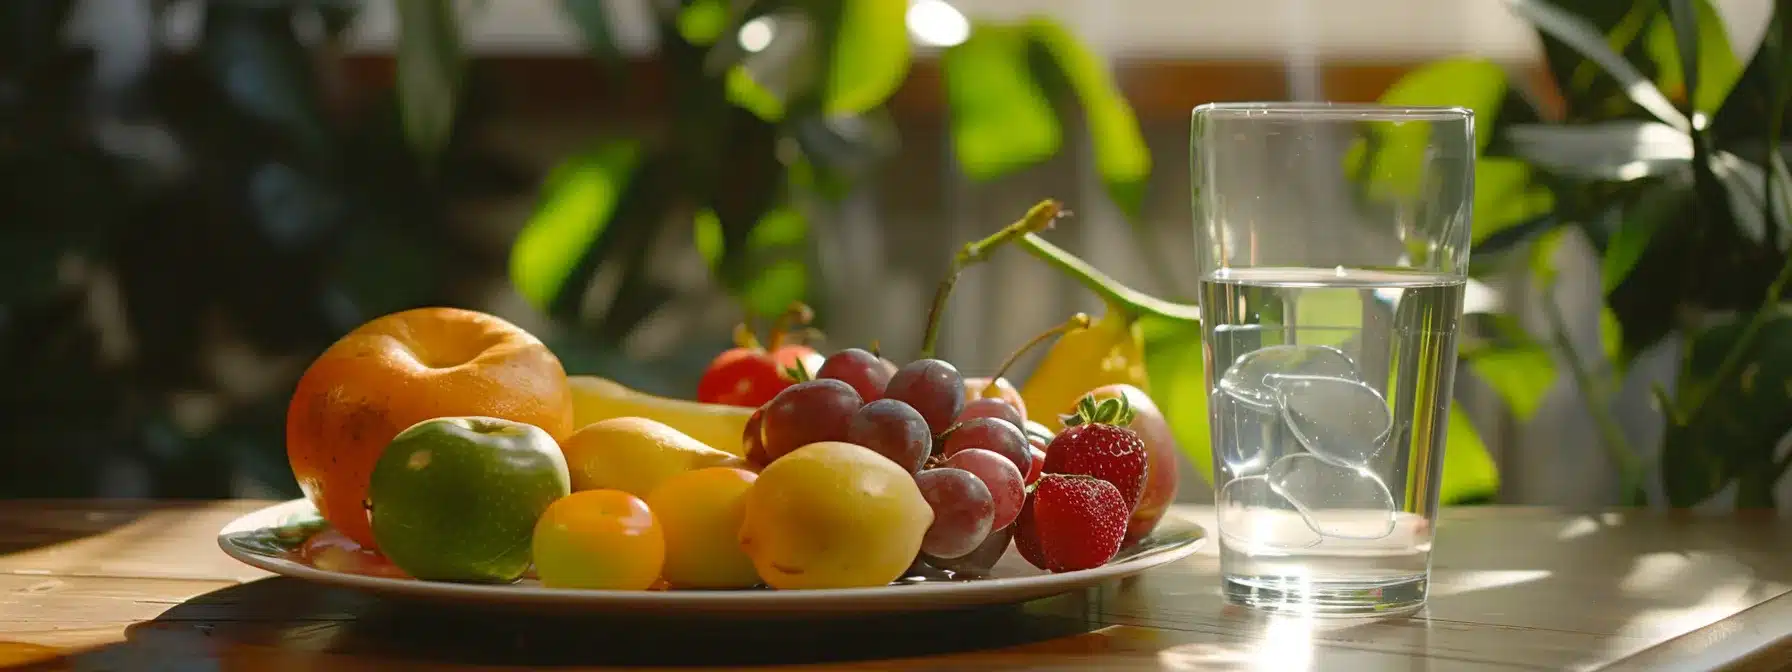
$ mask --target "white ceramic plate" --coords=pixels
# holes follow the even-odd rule
[[[1021,602],[1068,592],[1131,575],[1189,556],[1205,541],[1204,529],[1191,522],[1168,515],[1151,536],[1122,550],[1114,560],[1099,568],[1055,574],[1033,568],[1011,547],[985,578],[957,579],[909,577],[888,586],[866,588],[786,591],[759,589],[710,591],[688,590],[621,591],[546,588],[529,577],[513,584],[491,585],[423,581],[380,574],[377,567],[353,561],[354,552],[302,553],[298,550],[314,535],[336,535],[321,519],[309,501],[300,498],[259,510],[234,520],[220,531],[217,541],[224,552],[241,562],[284,576],[395,597],[540,611],[651,614],[696,614],[712,616],[786,616],[921,611]]]

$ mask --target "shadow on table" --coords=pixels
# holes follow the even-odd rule
[[[273,577],[196,596],[168,610],[154,620],[130,625],[123,644],[81,654],[82,663],[140,665],[146,660],[192,662],[214,660],[224,669],[253,669],[302,661],[329,667],[433,667],[451,665],[550,667],[581,665],[680,666],[731,666],[862,661],[1005,648],[1080,634],[1101,626],[1079,615],[1078,593],[1019,606],[903,615],[793,620],[663,618],[644,615],[609,617],[540,615],[390,600]]]

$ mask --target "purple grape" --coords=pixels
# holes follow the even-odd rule
[[[939,454],[947,458],[964,449],[979,448],[991,451],[1009,459],[1023,475],[1028,473],[1031,467],[1032,456],[1027,438],[1018,427],[1004,420],[986,417],[973,419],[957,426],[946,435]]]
[[[905,403],[891,399],[882,399],[865,405],[854,414],[848,427],[845,441],[863,446],[889,458],[912,473],[919,472],[931,452],[932,437],[926,422],[917,411]]]
[[[814,377],[839,380],[848,384],[868,403],[882,399],[886,388],[896,370],[892,363],[865,350],[857,348],[848,348],[828,356]]]
[[[992,525],[997,528],[1007,527],[1019,516],[1025,497],[1024,474],[1016,469],[1015,465],[1002,455],[983,449],[971,448],[958,451],[943,463],[945,467],[963,469],[978,477],[990,491],[994,503],[995,513]]]
[[[922,359],[905,364],[891,378],[885,390],[884,397],[905,402],[919,412],[927,420],[931,433],[938,435],[950,428],[964,406],[966,395],[961,374],[951,363],[936,359]]]
[[[922,539],[921,551],[927,555],[944,558],[956,558],[974,551],[991,533],[994,516],[994,503],[988,488],[971,472],[954,468],[935,468],[920,472],[915,479],[922,495],[933,509],[934,520]]]
[[[1019,427],[1025,422],[1019,410],[1004,399],[984,397],[971,400],[966,403],[963,409],[957,416],[956,421],[960,423],[979,417],[991,417],[1005,420]]]
[[[1009,548],[1015,526],[1010,525],[991,532],[982,544],[968,554],[955,558],[937,558],[930,556],[923,556],[924,561],[931,567],[952,572],[954,576],[981,577],[988,577],[991,570],[1004,555]]]
[[[769,463],[807,444],[824,441],[846,441],[851,420],[863,404],[857,393],[843,381],[830,379],[815,379],[793,385],[781,391],[764,405],[761,426],[763,450]]]

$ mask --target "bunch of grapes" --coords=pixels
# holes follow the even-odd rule
[[[749,460],[761,467],[807,444],[822,441],[842,441],[860,445],[886,457],[913,474],[919,490],[931,506],[935,517],[921,544],[922,559],[937,568],[964,573],[985,573],[1007,548],[1015,520],[1020,516],[1028,484],[1040,474],[1039,432],[1045,429],[1025,420],[1021,411],[1006,400],[989,397],[968,400],[964,379],[954,364],[938,359],[919,359],[901,366],[863,349],[849,348],[827,356],[812,380],[803,380],[779,392],[749,419],[745,438]]]

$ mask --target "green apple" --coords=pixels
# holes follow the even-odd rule
[[[518,580],[531,564],[531,535],[536,522],[551,503],[570,493],[570,475],[564,455],[555,440],[539,426],[504,419],[474,416],[436,418],[420,422],[397,434],[380,455],[371,474],[367,502],[370,527],[381,552],[400,569],[416,579],[459,582],[506,583]]]

